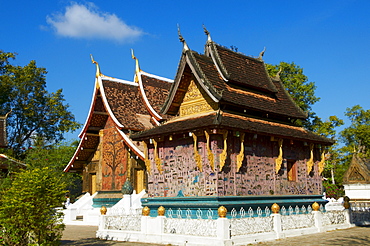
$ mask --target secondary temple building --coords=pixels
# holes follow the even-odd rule
[[[370,202],[370,160],[365,158],[361,157],[361,153],[354,153],[349,167],[345,173],[343,177],[343,183],[345,191],[345,195],[351,199],[351,202]]]
[[[146,190],[148,197],[143,200],[143,204],[153,209],[161,205],[167,208],[190,208],[217,209],[220,204],[228,208],[259,204],[290,203],[311,204],[315,201],[323,203],[321,173],[324,167],[324,157],[325,147],[334,144],[331,140],[308,131],[296,125],[297,121],[306,119],[307,115],[294,102],[284,88],[278,76],[274,78],[269,77],[262,56],[255,58],[230,50],[215,43],[206,30],[207,38],[204,55],[190,49],[182,37],[183,49],[174,82],[141,71],[137,62],[134,82],[123,81],[102,75],[97,65],[95,90],[88,118],[80,136],[81,142],[66,170],[83,172],[84,191],[95,192],[105,192],[118,191],[128,179],[138,193],[142,189]]]
[[[92,59],[97,69],[95,81],[95,86],[89,113],[82,131],[79,136],[81,140],[73,156],[64,171],[81,173],[83,180],[82,192],[93,194],[99,192],[94,201],[110,198],[114,203],[123,197],[121,191],[125,182],[129,185],[126,192],[132,192],[131,187],[139,193],[147,187],[147,177],[144,162],[144,148],[143,144],[130,138],[130,133],[146,130],[160,124],[163,118],[159,113],[161,106],[164,102],[173,81],[144,72],[139,68],[138,60],[133,82],[106,76],[101,73],[98,63]]]

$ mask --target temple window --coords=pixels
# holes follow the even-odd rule
[[[297,179],[296,161],[297,160],[287,160],[287,177],[288,181],[296,181]]]

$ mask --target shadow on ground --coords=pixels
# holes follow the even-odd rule
[[[85,246],[92,245],[96,246],[113,245],[129,245],[123,242],[117,242],[111,241],[101,240],[94,238],[85,238],[87,239],[71,240],[61,240],[61,245],[76,245]]]

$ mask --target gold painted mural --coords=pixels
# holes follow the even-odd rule
[[[102,190],[120,190],[126,178],[127,174],[127,150],[123,142],[122,138],[115,128],[111,127],[113,128],[104,129],[104,136],[102,146]]]

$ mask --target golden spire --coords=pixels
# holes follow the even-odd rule
[[[98,62],[95,61],[92,55],[93,54],[90,54],[91,60],[93,64],[96,64],[96,77],[98,77],[102,75],[100,69]]]
[[[134,54],[134,50],[132,48],[131,50],[132,60],[133,58],[136,62],[135,74],[135,78],[134,80],[137,84],[138,82],[138,76],[139,76],[138,74],[141,70],[139,64],[139,62],[137,58]]]

